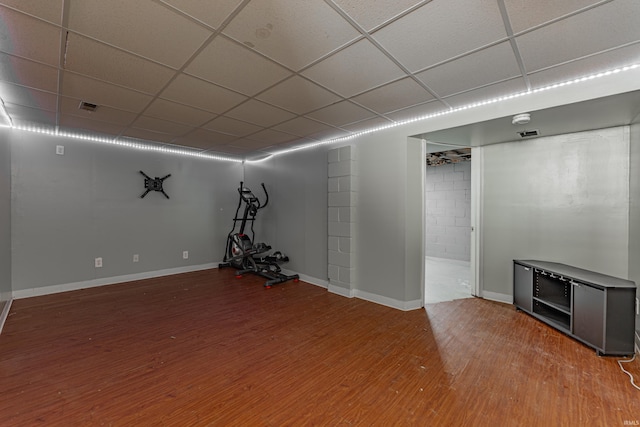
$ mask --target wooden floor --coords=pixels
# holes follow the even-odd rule
[[[640,394],[619,369],[616,358],[598,357],[594,351],[507,305],[472,298],[426,306],[427,310],[403,312],[365,301],[341,297],[304,282],[284,284],[265,290],[260,278],[235,279],[232,270],[211,270],[14,301],[0,341],[0,426],[70,426],[89,425],[122,426],[166,425],[171,426],[338,426],[342,425],[377,426],[622,426],[640,422]],[[640,364],[636,361],[625,366],[640,379]]]

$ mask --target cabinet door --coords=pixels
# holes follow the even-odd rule
[[[605,291],[600,289],[579,283],[573,282],[573,335],[598,348],[603,349],[604,343],[604,321]]]
[[[533,282],[533,268],[514,263],[514,304],[523,310],[528,312],[532,312]]]

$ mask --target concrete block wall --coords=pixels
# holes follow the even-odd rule
[[[465,261],[470,261],[470,249],[471,229],[470,225],[471,205],[471,161],[435,166],[427,166],[425,190],[426,211],[426,256]]]
[[[355,256],[354,237],[357,199],[356,192],[355,149],[351,145],[330,150],[328,154],[328,274],[331,291],[352,297],[355,281]]]

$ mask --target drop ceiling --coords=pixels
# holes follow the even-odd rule
[[[640,2],[636,0],[562,0],[541,2],[516,0],[377,0],[214,0],[5,0],[0,2],[0,95],[14,126],[39,126],[133,138],[186,147],[208,153],[245,157],[352,134],[358,131],[491,98],[524,91],[626,65],[640,63]],[[79,108],[83,102],[97,105],[95,112]]]

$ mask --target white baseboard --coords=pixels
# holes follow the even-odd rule
[[[349,298],[353,298],[355,295],[354,296],[354,291],[351,289],[346,288],[338,286],[331,284],[329,284],[328,289],[329,292],[345,297]]]
[[[408,311],[418,309],[423,307],[423,303],[422,300],[403,301],[359,290],[354,290],[354,296],[361,299],[404,311]]]
[[[486,291],[482,291],[480,296],[481,298],[489,300],[508,304],[512,304],[513,302],[513,296],[508,294],[504,294]]]
[[[282,273],[288,275],[298,274],[300,280],[314,285],[322,287],[326,289],[330,286],[329,285],[328,281],[320,279],[293,271],[285,269],[282,269]]]
[[[96,279],[85,281],[49,286],[19,290],[15,290],[12,294],[14,299],[21,299],[83,289],[120,283],[178,274],[216,268],[218,267],[218,263],[207,263],[207,264],[187,266],[147,272]]]
[[[13,300],[9,299],[4,305],[2,312],[1,314],[0,312],[0,333],[1,333],[6,320],[7,320],[11,306]]]

